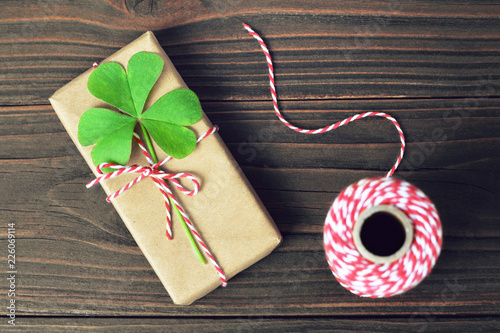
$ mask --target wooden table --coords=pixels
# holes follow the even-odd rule
[[[500,330],[500,207],[499,147],[500,141],[500,5],[494,1],[300,1],[186,0],[182,1],[122,0],[37,1],[5,1],[0,4],[1,57],[0,72],[0,151],[2,292],[0,298],[2,331],[47,332],[72,331],[133,332],[159,331],[298,332],[306,331],[467,332]],[[174,305],[101,189],[86,190],[84,184],[93,178],[47,100],[54,91],[143,33],[152,29],[188,85],[199,95],[208,117],[220,127],[220,133],[281,230],[285,242],[268,257],[230,280],[229,288],[220,288],[188,307]],[[403,295],[385,299],[365,299],[352,294],[338,284],[327,267],[322,244],[323,223],[329,206],[342,189],[363,177],[382,176],[391,166],[398,152],[398,136],[391,123],[381,119],[364,119],[324,135],[310,136],[294,133],[281,124],[273,113],[265,61],[257,42],[242,29],[243,20],[264,36],[276,63],[276,83],[283,112],[293,124],[310,128],[324,126],[354,114],[370,110],[388,112],[400,121],[407,138],[407,155],[397,175],[420,187],[433,200],[441,215],[444,231],[443,251],[432,273],[417,287]],[[7,295],[7,227],[15,222],[16,248],[16,326],[9,325],[6,308],[13,297]]]

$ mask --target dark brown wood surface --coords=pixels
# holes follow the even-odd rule
[[[202,0],[155,1],[151,0],[5,1],[0,2],[0,234],[2,331],[48,332],[69,331],[131,332],[159,331],[298,332],[306,331],[461,332],[500,331],[500,3],[496,1],[452,1]],[[200,96],[205,112],[219,127],[222,136],[284,235],[284,243],[265,259],[233,278],[227,288],[220,288],[188,307],[174,305],[101,189],[87,190],[84,185],[93,177],[48,102],[49,95],[90,67],[147,31],[152,29],[188,85]],[[407,138],[407,155],[397,175],[420,187],[433,200],[441,215],[444,231],[443,251],[432,273],[417,287],[403,295],[385,299],[367,299],[354,296],[337,283],[328,268],[322,247],[322,227],[329,206],[342,189],[361,178],[384,175],[398,154],[398,136],[390,122],[382,119],[365,119],[320,136],[299,135],[284,127],[273,114],[265,61],[257,42],[242,29],[242,20],[255,28],[266,40],[276,63],[276,82],[283,112],[294,125],[312,128],[323,126],[363,111],[386,111],[399,120]],[[16,327],[7,323],[7,223],[16,225]]]

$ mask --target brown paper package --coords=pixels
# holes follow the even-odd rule
[[[176,190],[174,185],[170,188],[195,225],[225,273],[228,279],[265,257],[280,244],[282,238],[275,224],[218,134],[214,134],[201,141],[193,153],[184,159],[168,161],[162,168],[169,172],[189,172],[200,181],[201,187],[197,195],[189,197]],[[145,179],[113,200],[114,206],[171,297],[175,304],[188,305],[220,286],[219,276],[209,261],[204,265],[198,260],[176,215],[172,221],[174,239],[169,241],[165,235],[165,204],[159,190],[150,179]],[[95,107],[109,107],[102,101],[92,96],[87,89],[87,81],[92,69],[90,69],[57,91],[49,100],[68,133],[95,175],[97,171],[91,159],[91,147],[82,147],[77,138],[79,118],[87,109]],[[167,92],[186,86],[182,79],[152,33],[147,32],[140,37],[108,58],[103,62],[114,61],[126,66],[131,56],[140,51],[154,52],[162,57],[165,63],[163,71],[148,100],[146,108]],[[139,175],[135,174],[124,174],[116,178],[104,181],[101,186],[109,196]],[[201,121],[189,127],[199,136],[213,126],[204,114]],[[130,164],[148,165],[134,142]],[[167,157],[160,149],[155,147],[160,159]],[[82,191],[96,191],[97,189],[87,189],[82,183]],[[230,281],[227,288],[231,287]]]

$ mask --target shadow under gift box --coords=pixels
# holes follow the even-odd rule
[[[169,186],[229,279],[266,256],[281,243],[282,238],[274,222],[218,134],[217,133],[202,140],[191,155],[181,160],[170,160],[161,169],[171,172],[188,172],[200,180],[201,188],[197,195],[189,197],[181,193],[173,186]],[[221,284],[218,274],[209,261],[204,265],[198,260],[176,214],[173,214],[173,240],[168,240],[165,235],[165,202],[160,192],[151,179],[146,178],[113,200],[114,206],[169,294],[175,304],[187,305],[209,293]],[[97,171],[90,156],[93,146],[82,147],[78,140],[78,122],[84,111],[96,107],[109,107],[106,103],[92,96],[87,89],[88,78],[93,69],[89,69],[56,92],[50,99],[52,106],[75,144],[96,176]],[[146,33],[102,62],[119,62],[125,68],[130,58],[139,51],[153,52],[161,56],[164,61],[164,68],[147,101],[145,110],[166,93],[175,89],[187,87],[151,31]],[[118,177],[104,181],[100,184],[109,196],[138,176],[138,174],[123,174]],[[202,120],[190,127],[199,137],[213,126],[205,114]],[[128,164],[149,165],[134,141],[132,154]],[[162,150],[154,146],[160,160],[166,157]],[[82,183],[82,191],[87,190]]]

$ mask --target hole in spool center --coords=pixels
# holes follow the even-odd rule
[[[360,232],[360,239],[364,247],[373,254],[379,256],[390,256],[397,252],[403,245],[405,243],[406,235],[404,227],[399,219],[390,213],[384,212],[377,212],[366,218]]]

